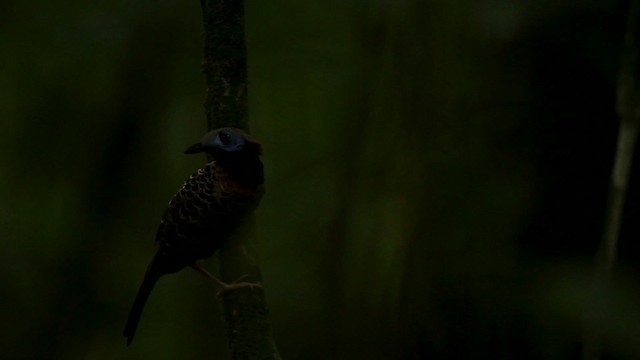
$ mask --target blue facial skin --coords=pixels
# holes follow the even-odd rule
[[[245,139],[240,135],[236,133],[231,131],[227,131],[223,130],[218,133],[211,144],[211,145],[227,152],[233,152],[241,150],[245,144]]]

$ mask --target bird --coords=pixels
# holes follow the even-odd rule
[[[213,130],[205,134],[200,141],[186,149],[185,154],[206,153],[212,160],[192,174],[172,198],[163,214],[156,236],[157,249],[148,266],[130,311],[123,334],[127,341],[127,346],[131,345],[144,306],[153,288],[160,277],[177,272],[187,267],[191,267],[212,280],[220,287],[222,292],[246,286],[260,286],[259,284],[234,282],[230,284],[224,283],[199,265],[198,261],[208,258],[226,244],[245,219],[255,211],[265,191],[263,164],[260,159],[262,152],[260,143],[238,128],[225,127]]]

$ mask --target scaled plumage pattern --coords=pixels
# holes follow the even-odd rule
[[[199,260],[208,258],[221,248],[246,217],[255,210],[264,192],[264,184],[263,165],[259,158],[261,151],[260,144],[239,129],[231,128],[221,128],[207,133],[200,142],[188,148],[185,153],[189,154],[205,152],[214,159],[192,175],[172,198],[163,216],[156,235],[157,251],[148,267],[131,309],[124,333],[128,345],[132,342],[142,310],[156,282],[162,275],[174,273],[188,266],[192,267],[210,277],[223,287],[228,286],[213,277],[195,263]]]

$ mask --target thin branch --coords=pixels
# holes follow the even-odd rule
[[[208,130],[229,126],[248,130],[247,73],[247,56],[244,32],[244,9],[242,0],[201,0],[204,29],[204,56],[202,71],[206,79],[207,90],[205,104]],[[223,305],[231,356],[232,359],[281,359],[272,336],[263,288],[255,287],[228,292],[223,297]],[[220,271],[223,281],[231,283],[243,276],[243,281],[261,283],[261,274],[250,245],[255,236],[254,218],[250,218],[242,228],[220,252]]]
[[[639,84],[640,74],[638,70],[638,53],[640,48],[639,15],[640,8],[638,0],[633,0],[631,4],[621,65],[618,79],[616,111],[620,120],[620,124],[614,165],[611,178],[607,215],[603,232],[602,247],[600,253],[600,275],[607,280],[611,278],[617,255],[617,246],[625,198],[632,161],[640,123],[640,88]]]
[[[638,70],[638,58],[640,47],[640,0],[632,0],[631,2],[617,87],[617,99],[616,110],[620,123],[617,141],[617,147],[611,177],[601,244],[599,249],[595,283],[596,296],[602,296],[612,276],[616,262],[619,236],[632,161],[640,123],[640,74]],[[583,359],[594,360],[601,358],[601,337],[595,324],[585,323],[585,334],[583,338]],[[586,318],[590,318],[589,314],[585,314]]]

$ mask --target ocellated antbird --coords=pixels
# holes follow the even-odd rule
[[[183,185],[173,197],[164,213],[156,235],[157,251],[148,266],[130,312],[124,331],[128,346],[132,342],[142,310],[157,280],[163,275],[177,272],[182,269],[189,266],[215,281],[224,291],[235,288],[236,284],[226,284],[199,266],[196,261],[210,257],[225,244],[247,216],[255,210],[264,192],[264,184],[263,165],[259,157],[261,153],[261,145],[241,130],[233,128],[220,128],[207,133],[201,141],[188,148],[184,153],[189,154],[204,152],[214,159],[195,172]]]

